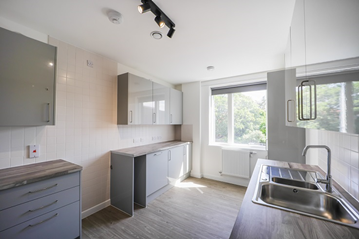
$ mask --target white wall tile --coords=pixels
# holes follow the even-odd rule
[[[358,135],[354,135],[342,133],[325,131],[319,130],[317,139],[306,139],[307,143],[313,144],[326,145],[330,147],[332,152],[332,173],[333,179],[339,183],[340,185],[357,199],[359,200],[358,186],[359,184],[359,172]],[[326,160],[327,154],[325,150],[321,150],[317,149],[318,156],[318,164],[325,172],[327,167]],[[311,154],[308,154],[306,161],[309,163],[315,160]],[[315,130],[307,130],[311,135]]]
[[[0,168],[6,168],[20,165],[59,159],[67,160],[83,166],[82,179],[83,183],[83,211],[109,199],[109,175],[110,150],[123,148],[169,140],[174,140],[174,126],[118,126],[116,122],[117,88],[117,63],[111,60],[69,45],[50,37],[50,44],[58,45],[58,60],[56,92],[56,126],[24,127],[0,127]],[[28,158],[27,144],[36,144],[40,145],[40,158]],[[87,67],[86,60],[93,60],[94,68]],[[144,140],[134,144],[132,138],[140,138]],[[152,142],[152,136],[161,138]]]

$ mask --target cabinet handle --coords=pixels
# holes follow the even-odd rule
[[[46,122],[50,122],[50,103],[47,103],[47,107],[48,115],[47,114],[48,118]]]
[[[52,205],[57,203],[59,201],[57,200],[47,205],[40,207],[36,209],[32,209],[27,211],[28,212],[34,212],[48,207]]]
[[[132,123],[132,111],[130,111],[130,123]]]
[[[153,113],[153,123],[156,123],[156,113]]]
[[[171,161],[171,150],[167,151],[169,152],[168,157],[169,155],[169,161]]]
[[[33,191],[29,191],[28,194],[36,193],[50,189],[57,186],[59,184],[54,184],[54,185],[41,189]]]
[[[33,224],[30,224],[25,228],[30,227],[34,227],[41,224],[54,218],[58,216],[58,213],[54,214],[56,215],[51,216],[51,217],[37,223]]]
[[[170,114],[170,123],[174,123],[172,121],[172,114]]]
[[[317,106],[316,97],[317,99],[316,92],[316,82],[313,80],[303,80],[298,87],[298,119],[302,121],[315,120],[317,117]],[[309,104],[309,117],[305,117],[304,114],[304,105],[303,100],[304,96],[303,89],[304,86],[309,86],[309,99],[310,103]],[[312,86],[313,88],[313,94],[312,91]],[[305,84],[308,83],[308,85]],[[314,107],[314,111],[313,108],[313,106]],[[314,98],[313,96],[314,93]],[[311,98],[313,97],[314,99]],[[313,105],[314,102],[314,106]]]
[[[159,153],[155,153],[154,156],[157,156],[162,154],[162,152],[157,152]]]
[[[289,110],[290,106],[289,108],[289,102],[292,102],[292,100],[288,100],[287,103],[287,122],[294,122],[290,120],[289,117],[290,117]]]

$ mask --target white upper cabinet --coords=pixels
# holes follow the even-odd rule
[[[152,124],[169,124],[169,115],[170,95],[170,88],[167,87],[154,82],[152,82],[152,98],[154,106],[153,109],[153,116],[152,114],[153,120]]]
[[[170,106],[169,123],[174,125],[178,125],[182,124],[182,111],[183,109],[182,104],[182,100],[183,94],[182,92],[171,88],[170,91]]]

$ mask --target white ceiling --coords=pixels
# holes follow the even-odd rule
[[[15,22],[76,46],[102,55],[113,59],[120,63],[141,71],[172,84],[216,79],[281,68],[284,66],[284,56],[295,0],[274,0],[270,1],[258,0],[153,0],[176,25],[176,31],[171,40],[166,35],[168,31],[167,27],[160,29],[154,21],[154,15],[150,12],[141,15],[137,10],[141,0],[0,0],[0,16],[11,21]],[[111,24],[106,15],[109,10],[115,10],[121,13],[124,21],[119,25]],[[150,32],[160,30],[164,36],[161,40],[155,40],[150,37]],[[206,66],[215,66],[215,71],[207,71]]]

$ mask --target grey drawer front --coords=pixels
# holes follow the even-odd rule
[[[79,186],[80,179],[79,172],[57,177],[22,186],[16,187],[11,189],[0,191],[0,210],[1,210],[35,199],[55,193],[72,187]],[[28,193],[31,191],[32,193]]]
[[[53,194],[44,197],[25,203],[0,211],[0,232],[6,229],[26,221],[46,213],[67,205],[74,202],[79,201],[80,194],[79,196],[80,191],[79,186],[69,189]]]
[[[42,239],[49,239],[47,238],[56,239],[72,239],[78,237],[80,234],[80,224],[79,226],[80,221],[79,202],[76,202],[61,208],[57,210],[52,211],[41,216],[35,218],[1,232],[0,233],[0,238],[23,239],[21,238],[27,239],[31,238]]]

